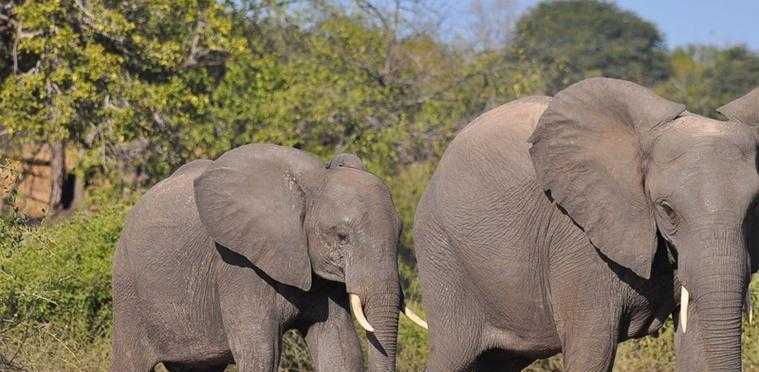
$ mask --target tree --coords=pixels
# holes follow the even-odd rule
[[[469,25],[470,41],[473,45],[474,49],[479,51],[501,49],[509,43],[513,34],[513,30],[516,18],[517,10],[517,0],[471,0],[469,6],[472,20]]]
[[[458,99],[465,60],[432,37],[434,29],[419,26],[414,8],[421,6],[421,1],[374,2],[356,0],[349,9],[328,1],[315,1],[305,21],[284,17],[256,18],[255,26],[247,23],[245,27],[265,28],[265,32],[244,32],[253,49],[260,53],[227,63],[227,74],[217,92],[218,118],[222,126],[234,127],[236,140],[274,142],[299,147],[325,157],[340,151],[350,151],[358,153],[373,172],[383,176],[395,174],[397,166],[428,158],[442,151],[443,141],[429,141],[440,138],[443,131],[452,136],[452,126],[461,120],[466,99]],[[250,84],[252,75],[261,77],[254,86]]]
[[[703,115],[720,118],[720,116],[715,110],[719,107],[747,93],[759,84],[759,55],[750,51],[744,46],[736,46],[724,49],[706,46],[688,46],[674,51],[671,56],[673,71],[671,79],[657,87],[658,92],[672,100],[686,104],[690,111]]]
[[[0,6],[0,39],[11,41],[0,48],[0,78],[0,127],[17,142],[50,143],[53,150],[53,195],[60,195],[66,146],[75,146],[83,171],[112,171],[125,164],[143,167],[148,163],[161,168],[160,162],[145,161],[159,157],[187,157],[187,148],[182,146],[183,132],[198,130],[186,126],[206,113],[206,85],[223,65],[227,57],[241,48],[240,41],[230,37],[230,21],[223,6],[212,0],[154,1],[137,4],[96,0],[90,1],[73,0],[69,1],[9,1]],[[52,198],[50,207],[55,207],[59,198]],[[154,150],[146,154],[146,147]]]
[[[572,83],[594,76],[603,76],[626,79],[649,86],[666,79],[669,74],[668,61],[660,33],[655,26],[631,12],[622,10],[614,4],[595,0],[543,1],[518,20],[513,45],[512,55],[524,63],[537,65],[544,80],[546,93],[552,94]]]

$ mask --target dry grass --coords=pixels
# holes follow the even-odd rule
[[[0,200],[6,198],[17,185],[18,178],[21,170],[19,162],[8,159],[0,159]]]
[[[28,323],[16,325],[13,329],[5,331],[0,337],[0,355],[4,356],[5,364],[0,363],[0,371],[32,371],[47,372],[72,371],[92,372],[107,371],[110,366],[110,340],[106,337],[93,340],[76,340],[66,329],[49,324],[35,324]]]

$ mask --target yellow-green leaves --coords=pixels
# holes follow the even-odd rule
[[[198,79],[192,75],[203,76],[208,68],[221,68],[228,54],[241,52],[244,47],[243,39],[232,36],[232,20],[225,7],[214,1],[157,1],[130,3],[95,0],[70,0],[66,1],[26,1],[14,6],[11,13],[17,27],[5,31],[15,43],[9,56],[19,68],[0,77],[0,123],[16,142],[67,142],[81,151],[82,165],[108,171],[116,164],[138,166],[150,161],[151,155],[143,156],[123,149],[139,147],[134,143],[141,141],[170,153],[177,153],[182,129],[202,120],[208,111],[213,81]],[[177,159],[190,156],[179,151]]]

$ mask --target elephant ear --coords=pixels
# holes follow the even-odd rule
[[[532,145],[530,153],[538,181],[548,193],[585,232],[593,246],[605,256],[644,278],[649,278],[653,259],[657,246],[656,228],[652,205],[644,187],[644,169],[645,149],[654,129],[659,125],[672,120],[684,111],[685,107],[659,97],[649,90],[634,83],[608,78],[594,78],[579,82],[558,93],[549,103],[529,141]]]
[[[731,120],[754,126],[759,126],[759,86],[748,93],[748,94],[729,103],[717,109],[717,111],[721,113]]]
[[[717,109],[717,111],[721,113],[730,120],[746,124],[759,129],[759,87],[753,89],[750,93],[731,102]],[[759,213],[754,208],[752,217],[747,219],[749,223],[748,230],[748,239],[749,253],[751,257],[751,272],[756,273],[759,269]]]
[[[346,153],[342,153],[337,155],[328,163],[327,168],[332,169],[336,167],[347,167],[361,170],[365,170],[365,169],[361,160],[359,157],[353,154]]]
[[[276,281],[305,290],[311,287],[311,266],[307,248],[307,239],[303,224],[305,205],[304,194],[287,162],[277,160],[267,149],[261,150],[261,146],[247,145],[227,152],[214,162],[194,183],[196,203],[201,221],[214,241],[232,251],[245,257],[254,265]]]

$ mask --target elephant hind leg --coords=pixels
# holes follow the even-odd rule
[[[420,203],[414,228],[419,275],[421,280],[423,306],[427,310],[428,336],[430,351],[426,372],[454,372],[471,370],[478,356],[483,350],[483,338],[484,316],[478,306],[478,302],[467,287],[463,269],[453,254],[455,250],[440,227]]]
[[[113,340],[112,363],[111,372],[148,372],[153,371],[158,361],[148,349],[144,347],[144,341],[139,337],[129,337],[128,332],[124,332],[117,327],[115,328]]]
[[[427,318],[429,329],[428,337],[430,346],[430,354],[427,368],[428,372],[470,371],[478,356],[483,350],[483,316],[480,310],[472,305],[477,302],[465,288],[456,274],[435,272],[434,276],[438,279],[433,283],[422,284],[427,286],[423,299],[425,308],[428,309]]]
[[[443,313],[428,313],[428,321],[430,325],[429,333],[430,353],[427,366],[427,372],[454,372],[471,370],[482,350],[482,326],[479,322],[478,317],[459,317],[447,311]],[[430,302],[435,302],[437,306],[443,306],[434,301],[426,301],[429,296],[424,298],[426,309],[435,309],[429,306]],[[457,308],[462,309],[466,308],[458,304]]]
[[[138,298],[131,276],[123,272],[114,276],[112,285],[114,297],[113,303],[114,321],[112,345],[112,359],[111,372],[151,372],[159,361],[149,342],[141,320]],[[117,251],[117,255],[121,252]]]
[[[112,362],[112,366],[111,371],[114,372],[141,371],[150,372],[154,371],[154,367],[157,363],[146,359],[140,360],[134,359],[136,360],[123,360],[119,361],[115,360]]]

